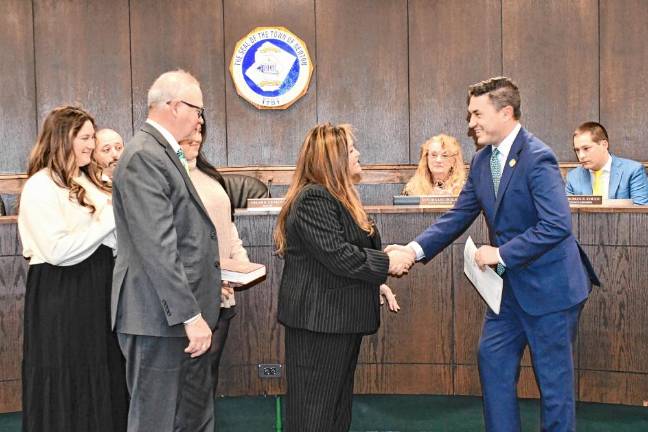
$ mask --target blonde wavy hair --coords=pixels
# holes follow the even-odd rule
[[[429,139],[421,145],[420,156],[418,166],[414,175],[406,185],[403,191],[403,195],[435,195],[439,194],[439,187],[435,186],[435,181],[428,165],[428,154],[433,143],[439,143],[443,149],[449,153],[452,162],[449,172],[449,177],[441,185],[441,189],[447,191],[450,195],[455,196],[459,194],[465,182],[466,178],[465,168],[460,145],[458,141],[453,137],[445,134],[439,134]]]
[[[89,120],[95,128],[95,120],[89,113],[79,107],[71,106],[61,106],[52,110],[45,119],[35,145],[31,151],[28,162],[28,177],[32,176],[42,169],[47,168],[52,179],[58,186],[68,189],[70,199],[89,209],[92,214],[95,210],[94,205],[87,199],[85,190],[73,180],[77,169],[86,174],[90,181],[100,189],[110,194],[112,190],[110,186],[101,181],[101,171],[96,163],[91,163],[83,167],[78,167],[73,149],[73,141],[76,137],[85,123]]]
[[[302,145],[297,162],[292,182],[286,194],[283,206],[279,214],[274,233],[274,239],[278,254],[283,256],[286,246],[285,224],[288,216],[296,199],[304,188],[310,184],[321,185],[343,205],[351,214],[355,222],[370,235],[373,234],[373,226],[363,208],[354,184],[354,180],[349,170],[348,155],[348,146],[354,139],[350,125],[344,124],[334,126],[328,122],[314,127],[309,130]]]

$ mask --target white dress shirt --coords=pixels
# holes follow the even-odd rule
[[[150,119],[147,119],[146,122],[157,130],[165,139],[171,146],[176,155],[181,148],[174,136],[166,129],[162,126],[156,122]]]
[[[74,180],[85,189],[87,198],[95,205],[95,212],[91,214],[89,209],[70,199],[69,189],[58,186],[51,177],[49,170],[45,168],[39,171],[27,180],[21,194],[18,227],[23,247],[23,255],[30,260],[30,265],[45,263],[60,266],[70,266],[81,262],[90,257],[102,243],[116,250],[115,224],[112,207],[109,203],[110,196],[99,189],[83,174]]]
[[[512,146],[521,128],[519,121],[512,131],[506,136],[502,142],[497,145],[492,145],[493,149],[496,148],[499,150],[498,159],[500,163],[502,173],[504,172],[505,166],[506,161],[510,152]]]
[[[517,121],[516,125],[510,133],[497,145],[491,145],[499,150],[498,159],[502,168],[502,173],[504,172],[505,164],[513,144],[521,128],[521,124]],[[416,260],[419,261],[426,257],[421,246],[417,242],[413,241],[407,245],[416,252]],[[497,254],[499,262],[503,265],[506,266],[501,257],[497,247]]]

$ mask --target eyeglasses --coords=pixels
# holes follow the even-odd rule
[[[184,104],[196,110],[197,114],[199,118],[203,117],[205,110],[205,109],[206,108],[197,106],[183,100],[178,100],[179,102]],[[169,104],[173,101],[168,101],[167,104]]]
[[[434,153],[428,153],[428,158],[433,159],[433,160],[436,159],[443,161],[447,160],[456,156],[456,154],[448,154],[444,153],[440,154]]]

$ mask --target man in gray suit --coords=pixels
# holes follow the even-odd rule
[[[113,178],[113,200],[119,249],[114,272],[112,299],[112,321],[126,360],[127,382],[131,398],[127,431],[213,431],[213,380],[210,370],[209,349],[219,313],[220,274],[216,230],[188,176],[186,161],[177,142],[191,133],[202,124],[203,101],[199,82],[185,71],[172,71],[161,75],[153,84],[148,93],[148,119],[126,146]]]

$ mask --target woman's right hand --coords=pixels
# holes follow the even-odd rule
[[[380,285],[380,301],[382,306],[384,303],[383,296],[387,301],[387,305],[388,303],[389,310],[396,313],[400,310],[400,306],[399,306],[395,296],[390,288],[385,284]]]
[[[223,281],[222,283],[221,290],[221,301],[224,301],[228,299],[232,296],[234,295],[234,287],[230,285],[231,284],[227,281]]]

